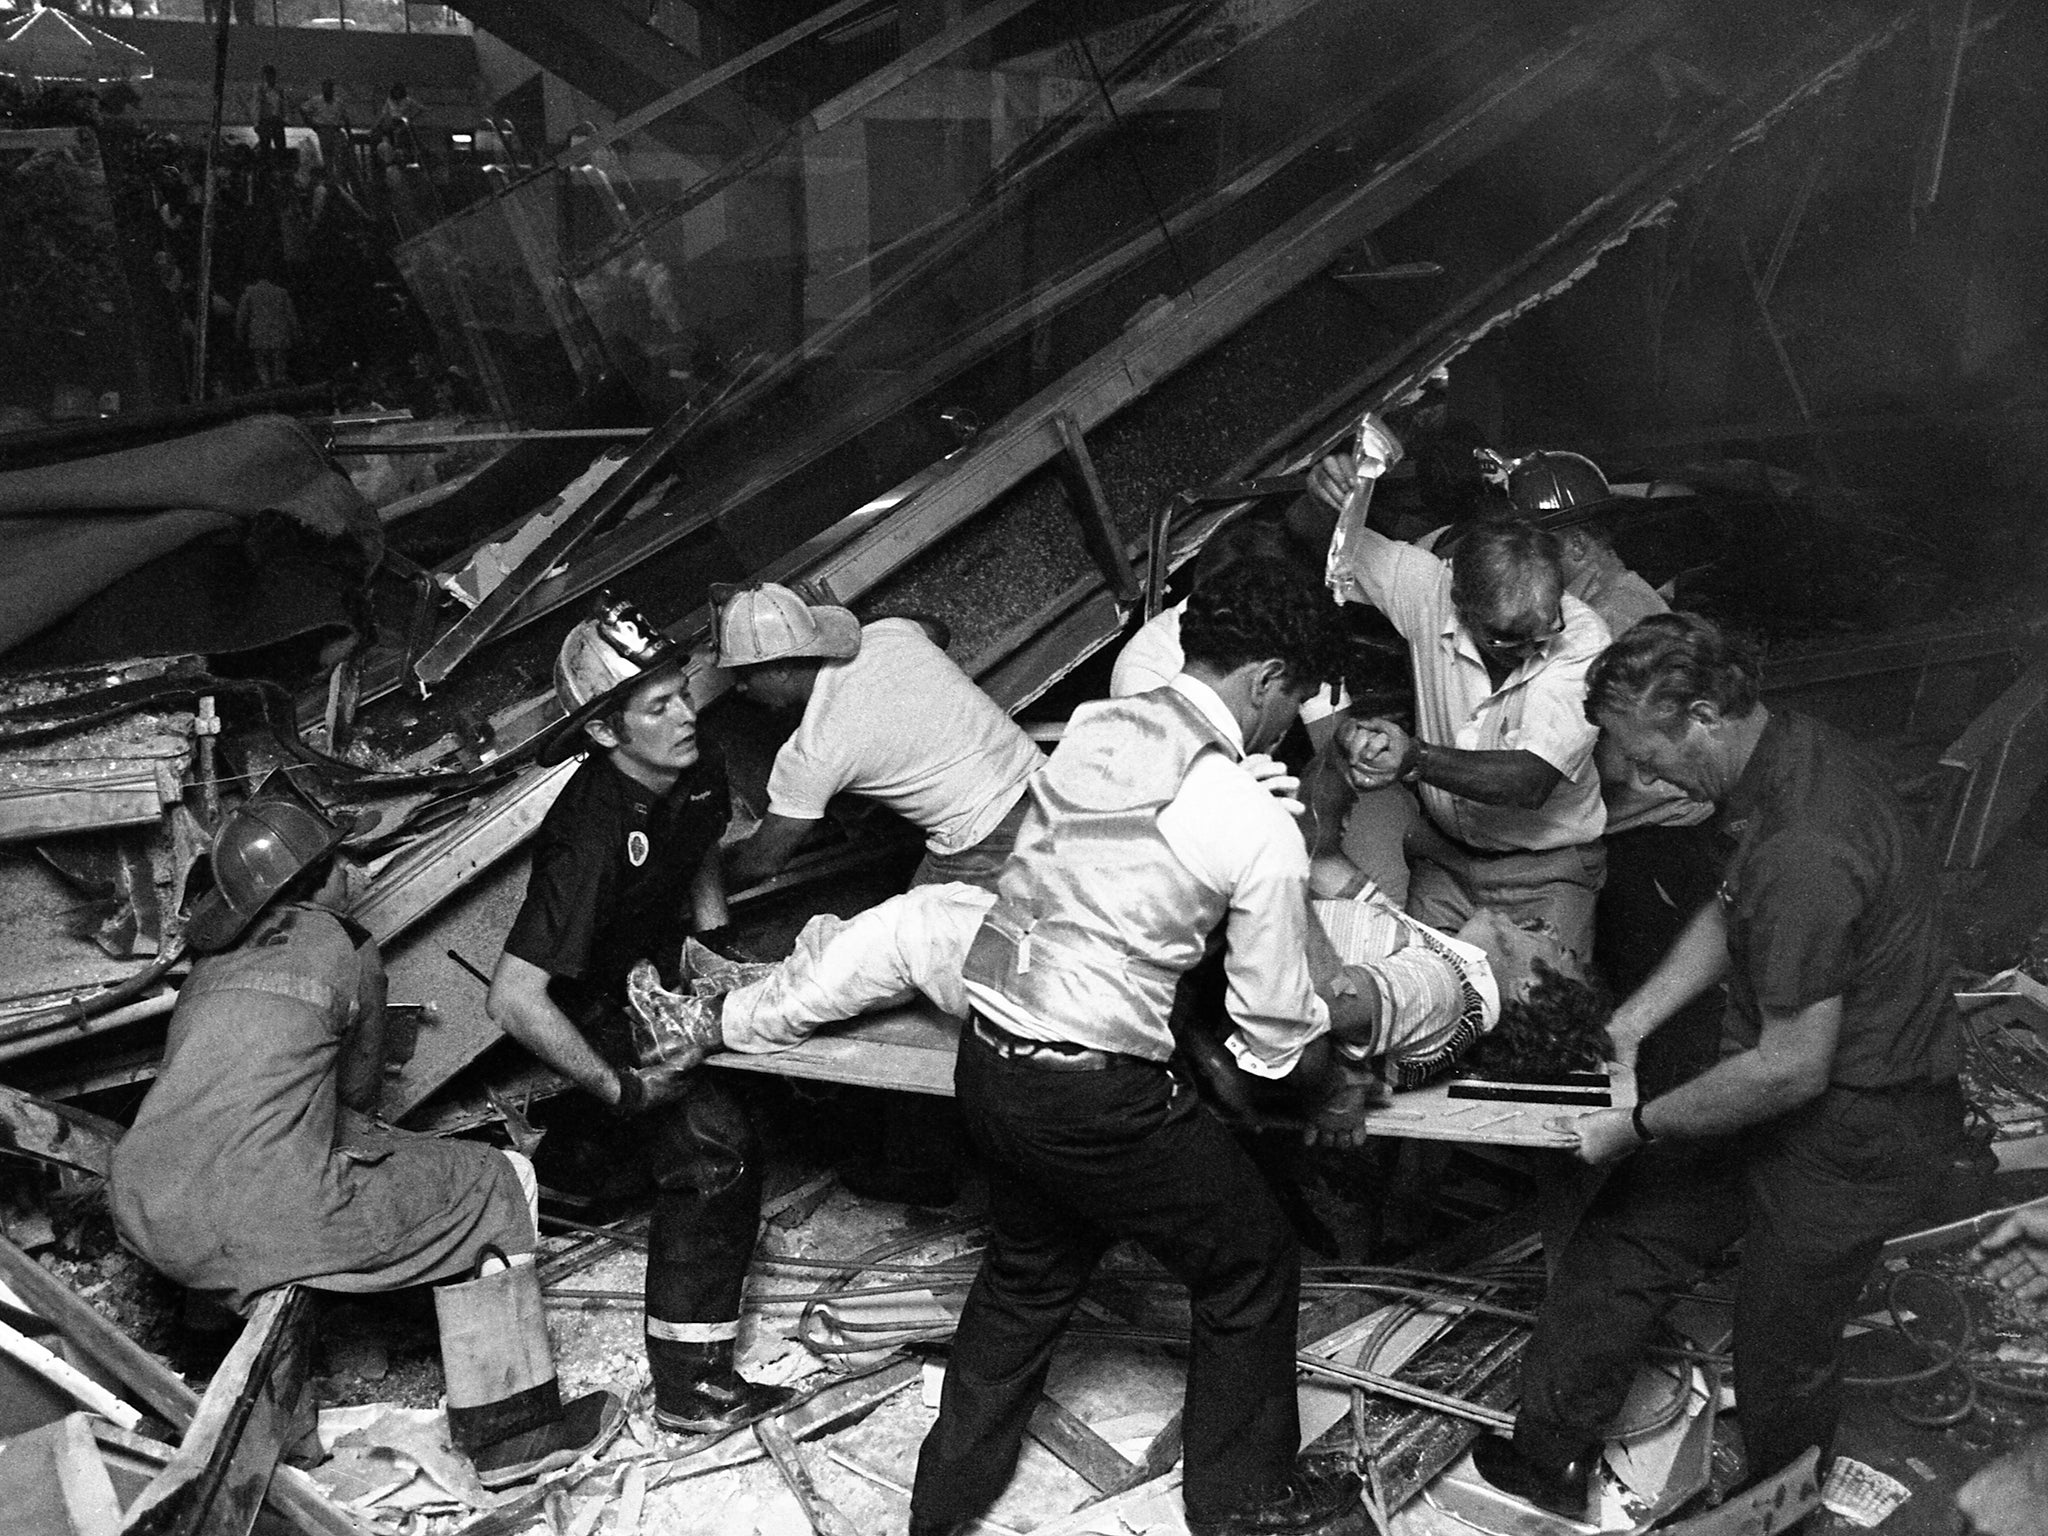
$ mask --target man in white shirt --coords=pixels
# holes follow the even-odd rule
[[[927,855],[913,879],[918,884],[955,880],[992,885],[1024,815],[1026,783],[1044,760],[1035,742],[949,658],[921,620],[887,617],[864,626],[844,607],[808,604],[786,587],[766,583],[718,591],[718,665],[732,671],[737,692],[772,709],[802,712],[797,728],[778,752],[769,781],[769,807],[759,831],[727,854],[728,877],[743,886],[776,873],[824,816],[832,796],[850,792],[878,801],[925,830]]]
[[[1398,455],[1398,443],[1382,429],[1363,436],[1382,453],[1361,463],[1347,454],[1327,457],[1310,477],[1313,493],[1341,510],[1328,575],[1340,599],[1368,601],[1382,610],[1411,647],[1418,733],[1375,720],[1375,749],[1355,762],[1351,782],[1362,792],[1400,783],[1415,788],[1432,831],[1413,868],[1408,911],[1435,928],[1456,932],[1481,906],[1547,922],[1582,961],[1591,954],[1594,903],[1605,872],[1600,838],[1606,818],[1593,754],[1599,732],[1584,716],[1585,673],[1609,641],[1608,629],[1591,608],[1566,593],[1557,537],[1519,520],[1488,521],[1467,532],[1452,563],[1366,526],[1357,491]]]
[[[1188,606],[1185,599],[1152,617],[1135,632],[1119,652],[1111,676],[1110,697],[1125,697],[1167,685],[1181,672],[1184,656],[1180,638],[1180,624]],[[1259,558],[1286,560],[1302,558],[1285,529],[1273,523],[1244,518],[1230,524],[1210,538],[1193,561],[1188,590],[1240,559]],[[1304,704],[1299,715],[1313,745],[1320,750],[1334,732],[1336,719],[1349,702],[1341,681],[1324,688]]]
[[[1356,1483],[1299,1466],[1293,1359],[1299,1280],[1297,1240],[1263,1178],[1215,1114],[1168,1069],[1174,989],[1220,928],[1227,937],[1229,1052],[1263,1092],[1305,1114],[1314,1134],[1352,1141],[1369,1098],[1363,1082],[1340,1068],[1307,959],[1307,855],[1289,815],[1240,761],[1274,743],[1337,662],[1337,618],[1311,576],[1262,560],[1226,571],[1196,592],[1182,627],[1187,669],[1165,689],[1081,706],[1048,766],[1030,784],[1031,810],[964,965],[972,1016],[955,1068],[958,1105],[989,1167],[992,1238],[961,1317],[937,1423],[922,1448],[912,1503],[911,1536],[939,1536],[982,1514],[1007,1485],[1061,1331],[1104,1251],[1117,1240],[1135,1241],[1189,1287],[1192,1304],[1183,1495],[1192,1536],[1318,1535],[1362,1529]]]

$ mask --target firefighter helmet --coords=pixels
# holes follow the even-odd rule
[[[541,764],[556,764],[584,748],[586,740],[582,725],[615,704],[641,684],[680,668],[688,661],[688,651],[651,625],[631,603],[600,594],[595,613],[577,624],[561,644],[554,670],[555,692],[566,717],[550,731],[538,754]]]
[[[215,833],[206,866],[213,882],[192,909],[186,928],[188,944],[206,954],[233,946],[259,914],[301,875],[330,855],[349,831],[292,794],[271,792],[267,786],[228,815]]]
[[[1589,459],[1574,452],[1542,450],[1512,461],[1507,466],[1507,493],[1516,514],[1547,527],[1562,527],[1606,506],[1615,498],[1603,471]]]

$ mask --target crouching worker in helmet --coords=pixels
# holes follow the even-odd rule
[[[730,813],[723,763],[700,746],[683,652],[624,604],[611,603],[570,631],[557,658],[556,692],[568,715],[540,750],[543,763],[587,753],[538,830],[527,892],[491,981],[487,1008],[495,1022],[542,1061],[630,1122],[645,1149],[656,1193],[649,1236],[645,1329],[658,1426],[694,1434],[728,1431],[780,1410],[793,1394],[739,1377],[733,1363],[742,1289],[759,1221],[762,1173],[756,1137],[743,1107],[708,1075],[664,1064],[638,1065],[627,1003],[628,978],[638,961],[650,961],[665,985],[678,985],[684,938],[723,921],[718,847]]]
[[[384,971],[374,942],[346,916],[352,872],[338,853],[345,831],[292,793],[269,785],[223,820],[210,849],[211,887],[192,909],[186,936],[198,959],[172,1013],[161,1070],[112,1161],[109,1202],[122,1239],[148,1262],[191,1291],[247,1313],[260,1293],[292,1282],[326,1292],[368,1293],[438,1282],[452,1435],[488,1486],[500,1486],[567,1462],[610,1437],[622,1419],[619,1399],[602,1391],[564,1406],[557,1390],[534,1277],[536,1180],[524,1157],[474,1143],[399,1133],[372,1120],[384,1069]],[[454,1340],[447,1320],[522,1287],[531,1289],[530,1326]]]

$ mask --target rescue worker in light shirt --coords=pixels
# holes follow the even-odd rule
[[[1517,519],[1491,519],[1469,526],[1449,562],[1371,527],[1364,485],[1400,459],[1400,442],[1375,417],[1360,426],[1359,455],[1330,455],[1310,473],[1310,493],[1340,513],[1326,574],[1342,601],[1366,601],[1381,610],[1409,644],[1416,695],[1416,732],[1385,720],[1368,721],[1385,740],[1384,757],[1349,775],[1354,789],[1388,791],[1362,798],[1352,817],[1402,814],[1403,786],[1413,789],[1425,813],[1426,835],[1407,837],[1412,868],[1407,904],[1411,915],[1443,931],[1455,931],[1483,907],[1547,922],[1582,964],[1591,957],[1594,904],[1604,876],[1604,810],[1593,753],[1599,734],[1583,715],[1585,673],[1611,636],[1593,609],[1565,591],[1558,538]]]
[[[558,654],[555,690],[568,715],[540,750],[543,763],[588,754],[541,824],[526,897],[491,978],[489,1016],[534,1055],[634,1124],[644,1141],[657,1191],[649,1237],[645,1329],[659,1427],[693,1433],[727,1431],[779,1410],[792,1394],[743,1379],[733,1366],[742,1288],[759,1222],[762,1170],[757,1138],[745,1110],[711,1075],[636,1064],[626,1002],[627,978],[636,962],[649,959],[668,985],[680,983],[681,945],[691,931],[718,925],[723,909],[718,847],[729,816],[729,795],[722,764],[700,745],[682,651],[625,604],[600,601],[599,614],[573,628]]]

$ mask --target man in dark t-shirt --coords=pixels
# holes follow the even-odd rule
[[[623,604],[608,604],[569,633],[557,660],[556,689],[568,715],[541,749],[545,763],[594,747],[546,816],[537,837],[528,891],[492,978],[488,1007],[494,1021],[548,1065],[631,1121],[644,1140],[657,1192],[649,1235],[645,1330],[659,1426],[696,1433],[730,1430],[778,1410],[791,1399],[788,1390],[748,1382],[732,1366],[742,1289],[760,1216],[761,1172],[758,1144],[743,1107],[706,1075],[664,1065],[637,1066],[626,1009],[628,973],[642,958],[653,962],[665,986],[678,986],[682,941],[720,901],[719,842],[730,810],[723,766],[699,747],[684,654]]]
[[[1715,827],[1729,848],[1722,883],[1653,974],[1618,1009],[1609,1030],[1625,1063],[1651,1032],[1719,981],[1729,984],[1721,1060],[1699,1075],[1630,1109],[1599,1112],[1577,1122],[1578,1155],[1589,1164],[1618,1164],[1563,1251],[1523,1366],[1521,1407],[1512,1441],[1490,1436],[1475,1448],[1475,1465],[1492,1483],[1559,1513],[1582,1515],[1603,1428],[1619,1411],[1665,1303],[1740,1238],[1734,1347],[1738,1407],[1751,1481],[1774,1475],[1817,1447],[1824,1475],[1840,1410],[1840,1335],[1886,1237],[1922,1218],[1961,1147],[1963,1105],[1957,1082],[1959,1035],[1933,859],[1909,824],[1882,768],[1830,726],[1761,705],[1756,659],[1699,616],[1669,613],[1640,620],[1593,665],[1587,711],[1643,780],[1660,779],[1722,808]]]

